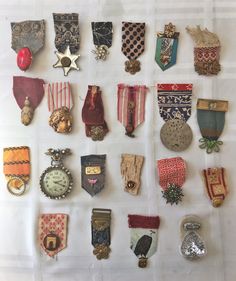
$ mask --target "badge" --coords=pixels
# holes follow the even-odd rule
[[[88,155],[86,156],[82,156],[81,159],[81,178],[82,188],[86,190],[91,196],[93,196],[100,192],[104,187],[105,183],[105,167],[106,155]]]
[[[90,138],[94,141],[102,141],[109,130],[107,126],[107,124],[104,118],[104,109],[102,100],[101,95],[101,91],[99,87],[94,85],[95,86],[88,86],[88,90],[87,94],[82,110],[82,119],[85,124],[86,137],[92,137]]]
[[[44,45],[45,37],[45,23],[44,19],[39,21],[31,21],[15,22],[11,23],[12,37],[12,48],[17,54],[17,65],[21,70],[25,71],[31,66],[33,57]]]
[[[133,132],[140,124],[144,122],[145,116],[145,103],[146,95],[148,88],[144,85],[129,86],[122,84],[118,84],[118,89],[117,96],[118,100],[117,109],[117,114],[118,120],[122,123],[125,128],[126,132],[125,134],[129,137],[134,137]]]
[[[219,100],[205,99],[198,99],[197,104],[197,117],[198,123],[202,136],[202,138],[198,141],[202,144],[199,145],[200,148],[205,149],[208,154],[215,152],[220,152],[220,146],[224,143],[218,140],[223,130],[225,122],[225,114],[228,110],[228,101]]]
[[[26,185],[28,182],[30,178],[30,151],[29,147],[25,146],[20,146],[22,147],[12,147],[4,148],[3,151],[3,172],[7,181],[7,188],[10,193],[17,196],[23,195],[26,189]]]
[[[73,119],[72,117],[71,110],[73,106],[73,98],[71,88],[69,82],[55,82],[57,83],[45,84],[44,85],[44,92],[48,99],[48,109],[51,114],[49,118],[49,125],[53,128],[55,132],[60,133],[70,133],[72,129],[72,123]]]
[[[93,36],[93,42],[95,46],[96,50],[91,51],[95,54],[95,59],[98,60],[106,60],[107,57],[109,53],[109,49],[112,45],[112,39],[113,33],[112,22],[92,22],[91,24]]]
[[[93,209],[92,212],[91,222],[92,238],[92,244],[94,248],[93,253],[96,257],[99,260],[104,259],[108,259],[111,251],[110,247],[111,241],[110,227],[111,221],[111,210],[109,209]]]
[[[67,13],[61,14],[57,13],[53,13],[54,24],[55,34],[56,32],[55,43],[56,49],[58,50],[56,53],[58,60],[53,66],[55,68],[59,67],[64,69],[63,70],[66,77],[71,69],[75,70],[79,70],[79,68],[76,63],[76,62],[80,55],[76,54],[80,47],[79,21],[79,15],[75,13]]]
[[[172,66],[176,64],[177,50],[178,46],[178,42],[179,32],[175,32],[176,26],[171,23],[167,24],[169,25],[165,25],[164,32],[158,32],[157,34],[156,49],[155,59],[157,63],[163,71],[166,70]]]
[[[68,214],[57,213],[55,214],[41,214],[39,218],[39,230],[38,236],[39,234],[39,240],[41,248],[43,249],[48,256],[53,257],[59,252],[67,247],[67,234]]]
[[[228,189],[227,187],[225,173],[225,169],[223,168],[209,168],[207,169],[202,171],[203,177],[204,177],[205,187],[207,193],[212,203],[213,207],[217,207],[221,206],[225,198],[228,193]]]
[[[123,189],[133,195],[137,195],[139,191],[141,183],[140,177],[144,159],[144,157],[139,155],[127,154],[122,154],[121,157],[121,174],[124,180],[125,189]]]
[[[64,157],[71,154],[70,149],[52,149],[50,148],[45,154],[50,156],[51,158],[51,166],[46,169],[42,174],[40,178],[40,187],[41,191],[45,194],[45,196],[51,199],[62,199],[66,197],[71,191],[73,186],[73,180],[72,176],[70,172],[67,168],[65,168],[62,161]]]
[[[128,59],[129,60],[125,62],[125,71],[130,73],[131,74],[135,74],[135,73],[140,71],[140,62],[136,59],[144,52],[145,44],[145,23],[122,22],[122,52]]]
[[[180,157],[173,157],[175,158],[170,158],[162,159],[157,161],[157,168],[159,176],[159,183],[163,191],[162,192],[163,197],[166,201],[167,205],[169,202],[172,206],[175,202],[176,205],[180,202],[182,201],[183,193],[182,188],[185,181],[186,175],[186,165],[184,160]]]
[[[158,99],[159,111],[160,115],[166,123],[162,127],[160,133],[161,140],[164,146],[169,149],[173,151],[179,152],[187,149],[190,145],[192,141],[192,131],[190,127],[186,122],[190,118],[191,114],[192,94],[192,84],[157,84]]]
[[[43,98],[44,94],[43,87],[44,82],[42,79],[34,78],[30,78],[18,76],[13,76],[13,94],[16,101],[21,110],[21,122],[26,126],[30,124],[33,118],[35,110],[40,103]]]
[[[202,238],[200,234],[201,232],[201,219],[198,217],[194,215],[187,215],[189,216],[185,216],[181,222],[180,226],[180,230],[182,241],[180,248],[180,251],[181,255],[187,259],[191,260],[195,260],[204,257],[207,253],[205,243]]]
[[[200,75],[216,75],[220,72],[221,68],[219,61],[220,57],[220,42],[218,36],[214,33],[210,32],[207,28],[201,30],[200,26],[198,26],[195,28],[186,27],[187,32],[188,32],[194,41],[195,42],[194,53],[194,63],[195,71]]]
[[[158,240],[157,231],[159,227],[160,221],[159,216],[150,216],[132,215],[128,215],[128,223],[130,230],[130,248],[139,259],[138,266],[141,268],[145,268],[147,265],[148,258],[154,255],[157,249],[157,238]]]

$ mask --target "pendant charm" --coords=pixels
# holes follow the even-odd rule
[[[91,52],[95,54],[95,59],[98,60],[106,60],[107,57],[109,53],[108,48],[107,46],[103,45],[99,46],[95,46],[96,50],[94,50]]]
[[[70,133],[72,129],[72,116],[69,109],[67,107],[63,106],[63,107],[54,110],[49,118],[49,125],[53,128],[55,132],[60,133]]]
[[[26,97],[23,108],[22,107],[21,116],[21,120],[22,124],[24,124],[26,126],[30,124],[33,118],[34,113],[34,109],[32,108],[28,97]]]
[[[125,71],[128,72],[133,75],[140,71],[141,70],[140,65],[140,61],[136,60],[129,60],[125,62]]]
[[[17,56],[17,64],[18,66],[21,70],[26,71],[30,66],[32,62],[32,54],[29,48],[25,47],[23,48],[22,48],[18,51]]]

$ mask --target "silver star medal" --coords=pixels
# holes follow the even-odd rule
[[[61,67],[63,68],[64,74],[66,77],[71,69],[79,70],[79,68],[76,63],[77,59],[81,56],[79,55],[71,54],[70,48],[68,45],[64,53],[58,52],[56,52],[56,53],[58,60],[53,66],[54,68]]]

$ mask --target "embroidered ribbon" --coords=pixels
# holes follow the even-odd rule
[[[219,63],[220,55],[220,42],[218,36],[214,33],[210,32],[207,28],[201,30],[200,26],[198,26],[195,28],[186,27],[187,32],[190,34],[196,45],[194,49],[194,63],[195,71],[200,75],[217,75],[218,73],[221,69],[221,67]]]
[[[204,176],[205,186],[207,193],[214,207],[218,207],[221,206],[225,198],[228,193],[228,191],[225,178],[225,169],[223,168],[208,168],[206,171],[205,168],[202,172],[203,176]]]
[[[92,51],[96,56],[95,58],[98,60],[102,59],[104,61],[109,53],[108,50],[111,47],[112,43],[112,34],[113,36],[112,22],[92,22],[91,24],[92,28],[93,38],[93,42],[96,48],[96,50]]]
[[[159,216],[150,216],[132,215],[128,215],[128,224],[131,231],[131,239],[130,244],[131,242],[130,248],[139,259],[138,266],[142,268],[147,267],[147,259],[154,255],[157,249],[157,229],[159,228],[160,220]]]
[[[67,247],[67,231],[68,215],[66,214],[58,213],[56,214],[41,214],[39,218],[39,227],[38,232],[40,245],[41,247],[45,252],[48,256],[53,257],[59,252]]]
[[[205,99],[198,99],[197,106],[197,117],[198,123],[202,136],[203,137],[199,140],[201,144],[199,147],[206,150],[207,153],[217,152],[221,151],[219,146],[223,144],[223,142],[218,140],[223,130],[225,122],[225,114],[228,110],[228,101],[217,100]]]
[[[103,104],[101,96],[101,91],[99,87],[97,86],[88,86],[88,90],[87,94],[82,110],[82,119],[85,124],[86,135],[87,137],[91,137],[93,141],[99,141],[103,140],[103,139],[109,130],[108,129],[106,122],[104,118],[104,111]]]
[[[169,25],[165,25],[164,33],[161,32],[157,33],[156,50],[155,59],[157,63],[163,71],[166,70],[172,66],[176,64],[176,58],[177,54],[178,42],[179,33],[175,31],[175,27],[176,26],[171,23],[167,24]]]
[[[108,259],[110,251],[111,251],[110,246],[109,248],[111,241],[110,233],[111,215],[111,210],[109,209],[93,209],[92,212],[91,224],[92,232],[92,244],[94,247],[93,253],[96,257],[99,260],[104,259]]]
[[[145,44],[145,23],[140,23],[122,22],[122,50],[123,54],[130,60],[125,62],[125,71],[130,73],[131,74],[135,74],[135,73],[140,71],[140,62],[136,59],[144,52]]]
[[[125,188],[125,192],[126,191],[133,195],[137,195],[141,184],[140,175],[141,177],[141,170],[143,165],[144,157],[139,155],[126,154],[122,154],[121,157],[121,174],[124,179]]]
[[[159,176],[159,183],[162,189],[163,189],[162,193],[164,198],[166,199],[166,203],[170,203],[171,205],[176,204],[177,204],[181,201],[183,196],[182,187],[185,181],[186,175],[186,165],[184,160],[180,157],[175,157],[173,158],[157,160],[157,168]]]
[[[117,108],[118,120],[122,123],[126,130],[126,135],[130,137],[134,137],[134,135],[132,134],[135,129],[139,125],[144,122],[145,116],[145,102],[147,90],[148,89],[145,85],[137,86],[139,85],[134,86],[130,86],[122,84],[118,84],[118,90],[117,94],[118,100]]]
[[[25,191],[25,184],[29,181],[30,175],[30,151],[29,147],[23,146],[21,147],[12,147],[4,148],[3,151],[3,172],[8,183],[7,185],[9,192],[10,192],[15,195],[22,195]]]
[[[105,183],[105,167],[106,155],[88,155],[86,156],[82,156],[81,159],[81,182],[82,188],[86,190],[91,196],[93,196],[100,192],[104,187]]]

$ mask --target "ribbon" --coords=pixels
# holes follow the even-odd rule
[[[218,147],[224,143],[218,140],[223,130],[225,122],[225,114],[228,110],[228,101],[217,100],[205,99],[198,99],[197,106],[197,117],[198,123],[202,136],[202,138],[198,141],[202,144],[199,145],[200,148],[205,149],[208,154],[213,152],[219,152],[221,147]]]
[[[132,215],[128,215],[128,224],[131,231],[130,235],[131,239],[130,244],[131,242],[130,248],[139,259],[138,266],[142,268],[146,267],[148,258],[154,255],[157,249],[157,229],[159,228],[160,220],[159,216],[150,216]]]
[[[133,132],[140,124],[144,122],[145,116],[145,102],[147,90],[148,88],[144,85],[129,86],[122,84],[118,84],[118,88],[117,97],[118,98],[117,111],[118,120],[122,123],[126,130],[126,135],[130,137],[134,137]]]

